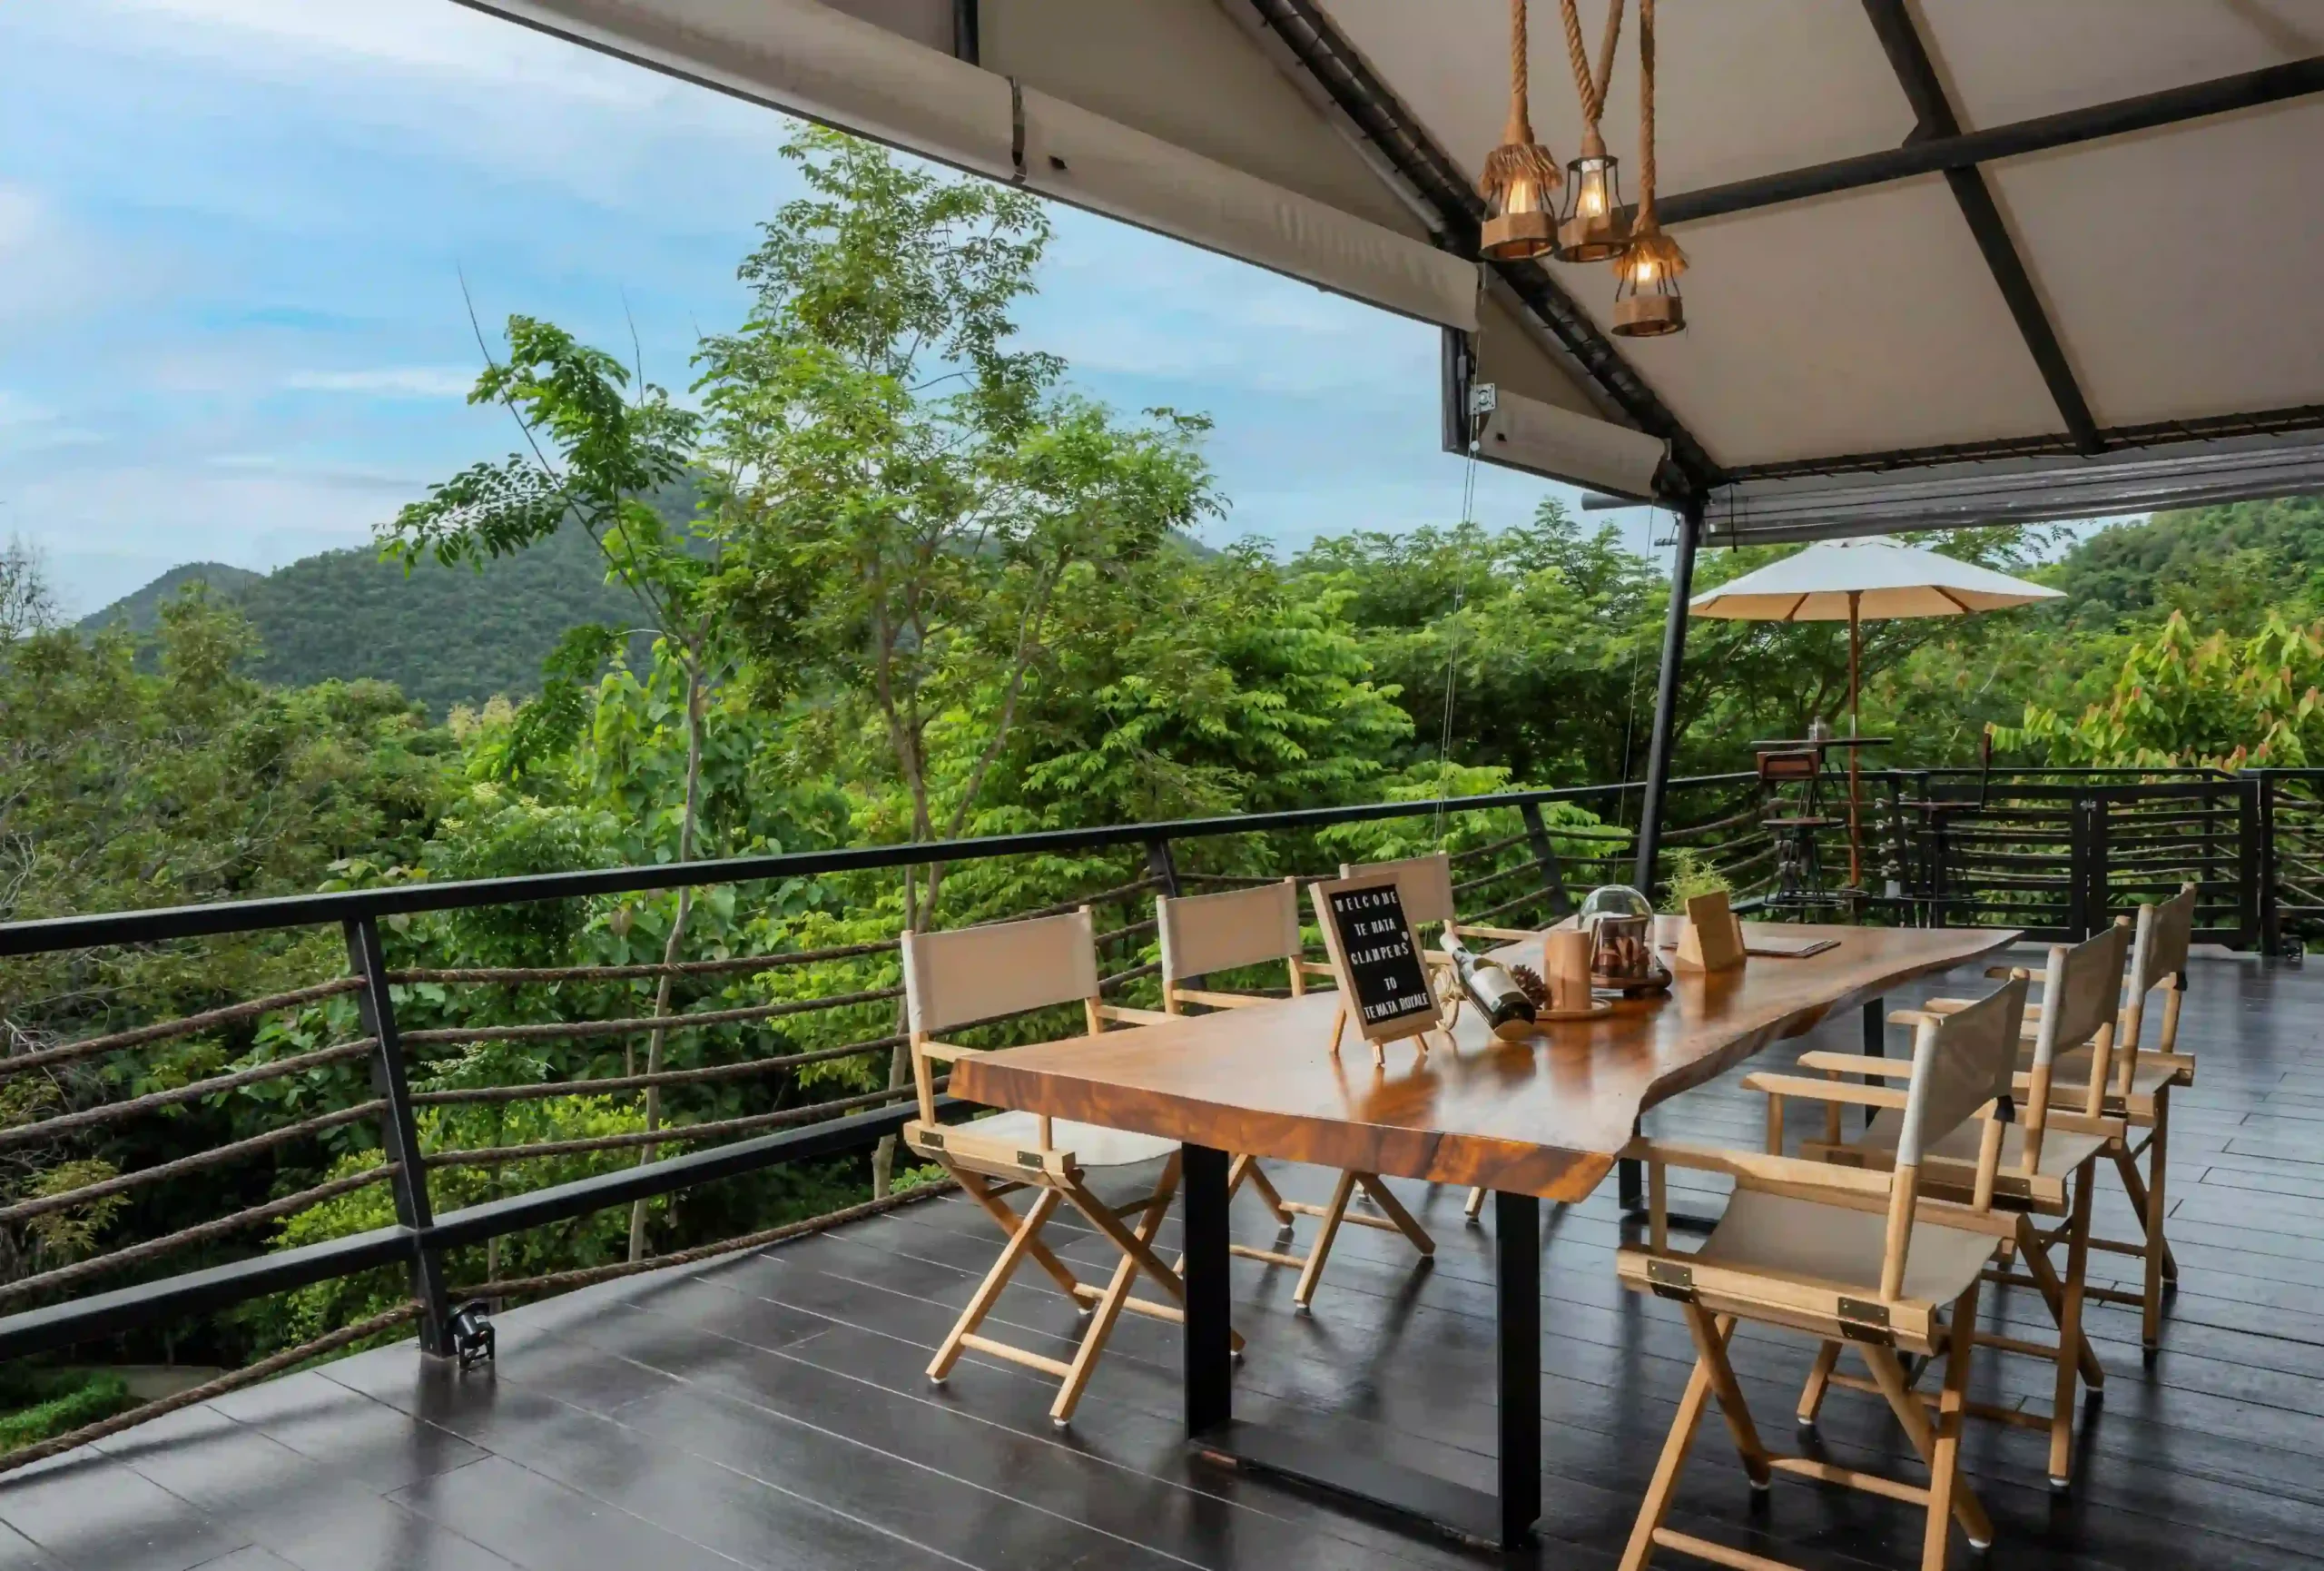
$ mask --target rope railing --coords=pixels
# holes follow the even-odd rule
[[[548,1157],[685,1143],[812,1121],[837,1113],[891,1103],[917,1095],[914,1086],[905,1085],[792,1109],[692,1124],[665,1125],[655,1130],[510,1146],[450,1150],[427,1153],[422,1161],[428,1169],[498,1164]],[[949,1081],[934,1082],[939,1095]]]
[[[0,1209],[0,1224],[21,1222],[43,1215],[75,1208],[153,1183],[180,1178],[352,1123],[378,1117],[387,1109],[386,1102],[374,1100],[281,1127],[182,1158],[53,1194],[34,1197]]]
[[[115,1102],[102,1103],[79,1111],[0,1130],[0,1149],[20,1145],[149,1112],[201,1100],[209,1096],[366,1055],[377,1046],[376,1039],[367,1037],[264,1063],[231,1074],[208,1078]]]
[[[405,969],[388,972],[389,981],[399,985],[425,983],[527,985],[577,981],[655,980],[664,975],[686,976],[765,971],[892,953],[901,948],[899,940],[891,939],[862,944],[722,959],[629,964],[532,968],[504,968]],[[360,986],[352,978],[349,985]]]
[[[286,992],[104,1035],[0,1058],[0,1080],[109,1052],[173,1040],[285,1009],[295,1008],[361,989],[360,978],[347,976],[309,987]]]
[[[487,1042],[566,1040],[644,1035],[657,1030],[678,1031],[781,1018],[825,1010],[901,998],[901,985],[813,999],[783,1001],[773,1004],[613,1020],[424,1029],[403,1033],[405,1045],[463,1045]]]
[[[740,1079],[890,1050],[909,1039],[901,1033],[829,1048],[724,1064],[646,1073],[507,1085],[441,1088],[413,1092],[410,1100],[415,1106],[508,1102],[572,1096],[595,1096],[661,1085],[704,1083]]]
[[[358,1172],[347,1174],[271,1201],[143,1242],[0,1285],[0,1302],[64,1287],[143,1262],[192,1244],[208,1241],[246,1228],[291,1216],[340,1196],[392,1179],[400,1171],[399,1164],[389,1162]]]

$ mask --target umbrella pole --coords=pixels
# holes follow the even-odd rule
[[[1860,824],[1860,746],[1849,746],[1849,823],[1850,841],[1849,887],[1862,889]],[[1849,592],[1849,696],[1852,741],[1860,736],[1860,592]]]

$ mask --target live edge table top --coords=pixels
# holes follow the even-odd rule
[[[2014,929],[1891,929],[1785,924],[1766,930],[1789,938],[1832,937],[1837,947],[1804,958],[1755,956],[1736,972],[1679,974],[1668,995],[1618,1002],[1608,1016],[1539,1027],[1531,1042],[1494,1039],[1472,1009],[1462,1009],[1451,1051],[1438,1033],[1425,1053],[1411,1040],[1388,1043],[1384,1067],[1352,1028],[1336,1053],[1330,1048],[1338,995],[1330,992],[966,1058],[955,1064],[950,1091],[975,1103],[1030,1112],[1246,1154],[1574,1201],[1588,1195],[1610,1170],[1641,1112],[1842,1010],[1878,998],[1895,986],[1981,958],[2014,942]],[[1539,944],[1505,945],[1495,958],[1541,965]]]

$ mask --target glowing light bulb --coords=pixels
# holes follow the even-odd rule
[[[1603,217],[1608,209],[1608,205],[1602,175],[1593,172],[1585,175],[1577,201],[1577,211],[1580,215],[1590,218]]]
[[[1659,271],[1658,263],[1650,258],[1641,258],[1635,264],[1633,275],[1635,282],[1642,287],[1655,282]]]

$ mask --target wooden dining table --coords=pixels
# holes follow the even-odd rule
[[[1541,1025],[1525,1040],[1497,1039],[1470,1008],[1426,1050],[1411,1040],[1388,1044],[1384,1065],[1354,1033],[1334,1051],[1336,995],[1328,992],[961,1059],[953,1071],[950,1092],[970,1102],[1176,1139],[1183,1143],[1186,1417],[1192,1442],[1201,1453],[1351,1495],[1430,1521],[1465,1539],[1506,1548],[1524,1543],[1541,1513],[1541,1201],[1580,1201],[1608,1175],[1646,1111],[1851,1006],[1867,1011],[1866,1046],[1888,990],[1986,956],[2020,936],[2007,929],[1895,929],[1745,923],[1746,936],[1831,937],[1834,947],[1803,958],[1757,956],[1730,973],[1679,973],[1668,994],[1622,1000],[1595,1020]],[[1233,1417],[1227,1178],[1231,1152],[1489,1190],[1494,1194],[1499,1415],[1498,1491],[1492,1493],[1335,1449],[1325,1437],[1238,1421]],[[1540,944],[1503,945],[1494,957],[1541,966]]]

